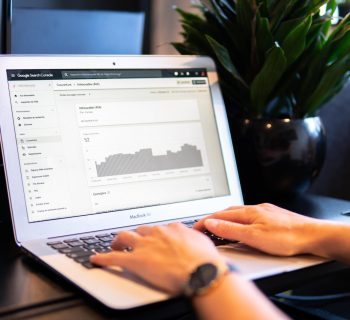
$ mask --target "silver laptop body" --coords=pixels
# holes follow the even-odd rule
[[[79,239],[133,229],[142,224],[158,224],[197,219],[228,206],[243,204],[241,190],[224,106],[213,61],[206,57],[182,56],[0,56],[0,121],[3,157],[15,237],[18,245],[52,269],[110,308],[127,309],[168,299],[168,295],[151,287],[119,268],[101,269],[89,269],[46,244],[70,238]],[[238,266],[247,278],[254,279],[319,263],[320,259],[312,257],[280,259],[254,252],[238,244],[221,248],[222,252]]]

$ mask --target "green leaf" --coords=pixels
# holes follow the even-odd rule
[[[247,86],[243,79],[241,77],[233,63],[230,57],[230,55],[227,49],[210,36],[206,35],[206,37],[215,54],[219,61],[226,70],[231,74],[245,86]]]
[[[308,99],[300,106],[302,111],[305,115],[312,114],[314,113],[316,109],[320,107],[328,98],[332,91],[334,87],[336,87],[339,82],[342,82],[345,77],[347,77],[347,73],[350,69],[350,58],[347,56],[340,60],[339,60],[332,65],[327,68],[318,84],[317,88],[310,95]]]
[[[277,0],[266,0],[266,5],[269,11],[271,11],[276,5],[279,1]]]
[[[224,37],[221,30],[218,24],[217,20],[213,20],[209,21],[206,14],[202,17],[192,13],[187,12],[177,8],[176,10],[181,17],[180,22],[181,20],[183,28],[185,31],[185,39],[188,39],[192,33],[197,33],[196,45],[198,45],[198,30],[200,33],[199,37],[203,39],[202,46],[206,47],[207,43],[204,38],[204,34],[208,34],[215,38]],[[190,42],[193,40],[189,39],[188,41]],[[192,30],[186,30],[190,28]],[[189,33],[187,36],[187,32]]]
[[[288,34],[304,21],[304,18],[297,18],[299,19],[286,20],[282,22],[277,30],[276,29],[275,36],[275,40],[279,42],[277,43],[282,43]]]
[[[325,26],[329,24],[330,26],[331,24],[331,19],[328,17],[321,17],[323,18],[312,19],[314,20],[307,35],[306,48],[308,48],[319,39],[322,35],[322,37],[326,35],[325,30]]]
[[[252,34],[252,22],[255,16],[255,13],[251,4],[251,0],[237,0],[236,8],[237,16],[237,21],[243,35],[249,39],[251,38]]]
[[[243,88],[239,83],[235,83],[231,81],[227,81],[221,78],[220,81],[220,85],[223,91],[223,93],[227,101],[230,101],[230,105],[228,106],[227,111],[233,114],[239,115],[241,117],[248,117],[252,116],[251,111],[252,110],[251,106],[251,102],[248,88]]]
[[[342,35],[343,36],[335,41],[335,42],[332,46],[331,54],[329,60],[331,63],[335,61],[340,59],[346,55],[348,56],[350,51],[350,26],[346,28],[346,32]]]
[[[265,58],[266,51],[267,52],[274,44],[273,36],[270,30],[269,21],[267,18],[261,18],[260,15],[257,15],[256,22],[256,41],[257,47],[261,61]]]
[[[187,45],[183,43],[171,43],[171,45],[181,54],[186,55],[201,54],[194,48],[192,48]]]
[[[317,48],[312,48],[309,61],[309,64],[304,66],[306,72],[302,76],[303,81],[301,83],[300,93],[299,91],[298,97],[300,101],[304,101],[308,96],[310,91],[314,91],[320,78],[321,78],[327,65],[331,50],[330,45],[326,46],[325,45],[320,48],[316,47]]]
[[[336,38],[343,33],[345,28],[350,25],[350,13],[348,13],[341,21],[329,36],[327,40],[327,42],[331,42],[332,41]]]
[[[337,0],[328,0],[326,8],[326,14],[329,14],[327,15],[332,16],[334,14],[337,7]]]
[[[182,17],[183,21],[187,22],[188,23],[203,23],[206,21],[198,15],[197,15],[193,13],[187,12],[179,8],[175,8],[176,12]]]
[[[235,9],[235,4],[233,1],[219,0],[212,0],[210,1],[213,7],[214,5],[218,11],[219,10],[223,15],[224,13],[229,20],[233,15],[235,15],[236,14]]]
[[[287,65],[292,64],[301,54],[304,51],[306,43],[306,37],[311,25],[313,17],[309,16],[290,32],[282,43],[282,47],[285,53],[287,60]]]
[[[321,6],[328,3],[329,0],[309,0],[307,1],[303,0],[296,6],[296,10],[292,13],[290,18],[296,18],[308,16],[311,14],[312,15],[318,14]]]
[[[192,44],[197,47],[202,49],[202,52],[211,53],[211,48],[208,43],[206,39],[200,31],[190,25],[186,24],[183,24],[182,26],[186,34],[186,41]]]
[[[271,29],[276,31],[281,21],[283,21],[293,9],[299,0],[290,0],[288,1],[279,1],[275,4],[274,8],[271,8],[271,12],[272,11],[270,20],[271,22]]]
[[[220,32],[218,36],[214,36],[213,33],[206,32],[215,39],[219,39],[225,42],[225,38],[228,45],[231,49],[232,55],[237,57],[236,61],[240,61],[241,64],[246,65],[247,63],[247,59],[246,52],[250,49],[249,42],[247,47],[247,41],[240,29],[237,22],[237,18],[236,13],[228,17],[224,14],[223,15],[222,9],[218,6],[217,1],[210,0],[213,10],[213,11],[207,10],[204,14],[207,20],[208,24],[213,25],[217,25]]]
[[[344,85],[349,65],[345,63],[337,68],[339,60],[350,58],[350,14],[346,17],[330,32],[330,15],[334,10],[336,0],[200,0],[200,4],[194,7],[200,10],[198,14],[191,13],[178,9],[177,11],[182,22],[184,39],[183,43],[173,43],[174,47],[182,54],[195,54],[212,56],[217,64],[220,80],[226,99],[232,103],[231,112],[238,115],[259,116],[277,116],[282,109],[297,117],[312,113]],[[322,4],[327,4],[327,14],[321,17],[318,10]],[[324,82],[320,90],[320,81]]]
[[[257,116],[261,116],[263,111],[267,104],[268,100],[276,85],[281,78],[286,68],[287,62],[283,49],[276,45],[268,52],[266,60],[261,70],[256,77],[251,85],[251,96],[252,102],[256,109]]]

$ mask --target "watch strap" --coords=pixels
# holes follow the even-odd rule
[[[224,271],[219,272],[219,268],[215,265],[210,263],[200,265],[190,274],[189,279],[185,287],[183,293],[184,291],[185,296],[189,297],[200,296],[204,295],[210,292],[215,288],[218,287],[227,275],[233,272],[237,272],[237,269],[232,263],[228,262]],[[209,268],[213,278],[208,280],[208,282],[203,281],[202,285],[198,284],[200,281],[201,275],[200,273],[203,268]]]

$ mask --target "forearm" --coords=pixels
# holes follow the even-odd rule
[[[247,320],[254,319],[267,319],[274,320],[287,319],[253,284],[236,274],[227,275],[221,284],[212,291],[204,295],[193,298],[193,304],[201,320],[212,320],[243,319]]]
[[[309,235],[309,242],[306,246],[306,252],[344,262],[350,264],[350,225],[334,222],[325,221],[321,221],[310,226],[308,231]]]

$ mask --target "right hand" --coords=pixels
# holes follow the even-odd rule
[[[91,256],[91,261],[96,264],[103,266],[118,266],[126,269],[153,285],[167,292],[174,294],[181,293],[190,274],[194,270],[200,265],[204,263],[214,263],[218,268],[227,269],[225,261],[208,237],[197,231],[188,228],[184,225],[179,223],[174,223],[169,225],[157,226],[141,226],[137,228],[136,232],[130,231],[121,232],[115,239],[112,244],[114,251],[104,254],[99,254]],[[131,248],[131,251],[123,252],[124,248]]]
[[[207,230],[220,237],[231,240],[236,240],[267,253],[282,256],[288,256],[305,253],[312,253],[311,244],[317,236],[315,229],[316,226],[322,223],[320,220],[309,218],[281,208],[271,204],[259,204],[261,205],[231,207],[225,210],[206,217],[195,224],[194,228],[202,231]]]

